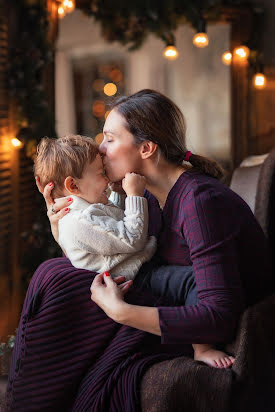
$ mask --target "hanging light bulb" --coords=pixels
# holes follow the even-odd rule
[[[235,59],[240,62],[246,62],[248,58],[250,53],[250,49],[246,46],[245,45],[241,45],[241,46],[235,48],[233,53],[234,55],[234,59]]]
[[[206,33],[206,24],[204,19],[200,18],[198,22],[197,32],[193,38],[193,43],[196,47],[203,48],[209,45],[209,39]]]
[[[62,18],[65,16],[65,11],[64,7],[60,5],[58,8],[58,15],[61,19]]]
[[[264,74],[263,73],[263,69],[262,65],[260,65],[259,70],[253,77],[253,84],[256,89],[261,89],[265,88],[266,84],[266,78]]]
[[[232,58],[232,53],[229,51],[225,52],[224,52],[222,56],[222,61],[224,64],[229,66],[230,64],[231,66]]]
[[[65,10],[66,13],[68,13],[72,12],[75,8],[75,1],[73,0],[64,0],[63,2],[63,6]]]
[[[167,45],[164,50],[163,52],[163,56],[169,60],[173,60],[177,59],[179,54],[177,48],[173,45]]]
[[[11,141],[11,142],[14,147],[18,147],[18,148],[22,146],[23,146],[23,144],[20,140],[16,138],[12,138]]]

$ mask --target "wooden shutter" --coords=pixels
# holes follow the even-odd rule
[[[9,263],[11,259],[10,253],[12,218],[11,204],[12,198],[12,164],[12,160],[10,154],[10,145],[9,147],[7,136],[9,128],[9,103],[8,94],[7,75],[8,53],[8,28],[7,19],[4,12],[3,1],[0,4],[0,275],[9,273]]]

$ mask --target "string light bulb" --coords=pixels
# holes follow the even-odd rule
[[[207,47],[209,43],[209,39],[207,34],[206,33],[206,24],[204,19],[200,18],[198,22],[197,28],[197,32],[194,36],[193,39],[193,43],[196,47],[201,48]]]
[[[250,49],[246,46],[245,45],[241,45],[241,46],[235,48],[234,51],[234,58],[241,62],[243,62],[247,61],[248,58],[250,53]]]
[[[71,12],[75,9],[75,1],[71,0],[64,0],[63,2],[63,6],[65,9],[65,11],[70,13]]]
[[[60,18],[63,18],[67,13],[71,13],[75,8],[75,0],[57,0],[58,10],[58,14]]]
[[[264,89],[266,85],[266,79],[263,73],[257,72],[253,77],[253,84],[256,89]]]
[[[60,18],[63,18],[65,15],[65,11],[63,7],[64,6],[59,6],[58,9],[58,14]]]
[[[177,59],[179,54],[177,48],[173,45],[167,45],[164,50],[163,52],[163,56],[169,60],[175,60]]]
[[[232,59],[232,53],[229,51],[227,51],[223,53],[222,56],[222,60],[223,64],[227,65],[227,66],[231,65]]]
[[[11,141],[12,145],[17,148],[19,148],[23,146],[23,144],[20,140],[16,138],[12,138]]]

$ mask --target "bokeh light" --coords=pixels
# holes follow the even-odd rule
[[[104,137],[103,133],[100,133],[96,135],[95,140],[97,144],[101,144],[101,142],[102,142]]]
[[[105,83],[104,89],[104,93],[108,96],[112,96],[116,94],[117,92],[117,86],[113,83],[107,83],[106,85]]]
[[[105,112],[105,103],[103,101],[99,100],[95,100],[93,104],[92,109],[94,116],[99,118],[104,116]]]

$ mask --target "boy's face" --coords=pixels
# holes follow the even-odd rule
[[[79,191],[78,196],[82,198],[91,204],[96,203],[108,204],[108,198],[106,192],[106,190],[108,187],[109,180],[105,174],[103,167],[101,156],[98,154],[93,162],[87,165],[84,169],[83,174],[81,179],[77,179],[77,184]]]

